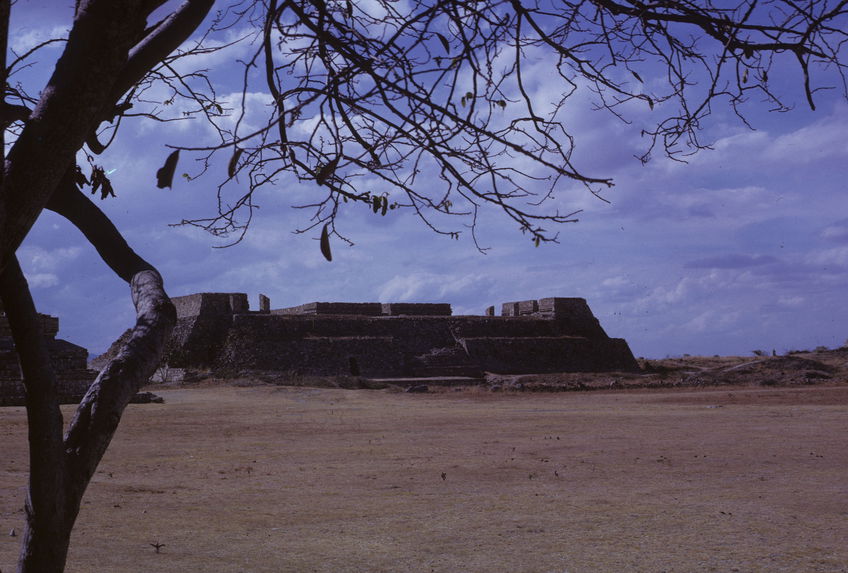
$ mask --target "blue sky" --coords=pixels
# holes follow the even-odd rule
[[[786,114],[768,113],[754,105],[749,112],[756,130],[745,128],[728,110],[717,108],[705,126],[705,136],[715,146],[682,164],[657,157],[644,167],[633,157],[644,149],[638,125],[651,119],[646,110],[634,111],[634,125],[626,125],[607,114],[592,111],[580,97],[566,119],[577,140],[575,162],[592,175],[614,177],[616,185],[603,203],[576,185],[564,186],[553,201],[564,209],[583,208],[579,223],[562,226],[558,244],[536,247],[500,212],[484,211],[478,235],[488,254],[481,254],[469,238],[457,241],[435,235],[409,214],[373,215],[369,208],[355,207],[341,214],[340,229],[356,243],[351,248],[334,241],[334,261],[325,261],[318,248],[318,231],[298,235],[291,232],[307,223],[304,212],[291,208],[317,189],[289,178],[258,199],[261,208],[243,242],[221,250],[223,241],[198,230],[169,224],[215,212],[213,182],[176,182],[173,189],[155,189],[155,173],[168,153],[165,143],[212,141],[208,129],[190,121],[166,127],[129,121],[110,150],[97,160],[109,171],[118,197],[99,202],[136,250],[161,270],[171,296],[200,292],[247,292],[255,309],[259,292],[270,296],[274,308],[314,301],[410,301],[451,303],[455,314],[482,314],[486,307],[507,301],[556,296],[584,296],[610,336],[625,338],[637,356],[656,357],[684,354],[748,354],[755,349],[782,351],[819,346],[840,346],[848,337],[848,308],[843,299],[848,286],[848,196],[845,191],[848,154],[848,106],[835,92],[822,92],[815,113],[806,108],[801,93],[789,93],[797,108]],[[51,213],[44,213],[18,253],[40,311],[61,317],[60,336],[100,353],[134,320],[127,285],[111,273],[73,227]],[[64,3],[19,1],[13,9],[13,45],[20,48],[61,31],[72,3],[63,11],[43,9]],[[36,82],[59,50],[45,50],[40,58],[44,70],[31,69],[20,78]],[[540,71],[536,88],[539,98],[552,97],[556,90]],[[235,67],[223,55],[212,62],[222,77]]]

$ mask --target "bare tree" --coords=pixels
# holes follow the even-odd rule
[[[70,33],[49,82],[34,96],[7,79],[33,53],[17,54],[1,68],[3,134],[12,133],[0,180],[0,291],[18,351],[27,395],[31,471],[19,572],[50,572],[64,569],[70,532],[87,485],[109,443],[129,399],[156,369],[176,316],[157,270],[133,251],[114,226],[81,189],[86,186],[109,197],[112,185],[94,158],[120,135],[122,120],[164,121],[200,117],[215,127],[218,138],[207,146],[175,148],[157,175],[159,187],[172,184],[180,151],[200,157],[202,173],[185,173],[191,181],[218,164],[228,166],[218,189],[218,213],[186,222],[238,240],[247,229],[262,191],[288,172],[316,190],[311,216],[301,231],[322,227],[321,248],[328,259],[337,215],[346,204],[384,214],[396,209],[411,209],[435,231],[457,237],[465,224],[474,236],[478,210],[488,205],[500,210],[536,243],[556,240],[556,224],[574,221],[576,212],[551,212],[545,200],[563,185],[573,184],[599,196],[612,180],[585,172],[573,160],[575,140],[561,114],[579,92],[590,92],[594,108],[609,111],[625,121],[639,108],[653,110],[643,162],[657,149],[678,160],[707,146],[698,133],[716,103],[728,104],[744,120],[744,104],[753,97],[778,112],[792,108],[768,81],[775,70],[794,69],[807,104],[814,109],[818,90],[835,86],[846,92],[841,56],[846,36],[846,0],[752,0],[715,4],[708,0],[446,1],[264,0],[225,2],[203,34],[189,41],[212,8],[213,0],[187,0],[175,8],[164,0],[78,0]],[[78,227],[119,278],[129,282],[138,320],[129,341],[93,383],[65,434],[53,375],[27,284],[14,254],[44,208],[57,212]],[[188,71],[183,64],[195,55],[228,48],[216,35],[231,30],[250,53],[243,64],[242,98],[235,102],[220,101],[208,70]],[[559,82],[556,101],[537,101],[530,83],[533,62],[545,61],[548,82]],[[260,128],[247,128],[250,89],[264,92],[267,119]],[[6,56],[10,0],[0,0],[0,52]],[[246,191],[232,194],[235,180],[247,181]],[[76,161],[81,155],[89,160],[88,176]]]
[[[525,0],[372,2],[268,1],[247,5],[226,24],[253,29],[251,57],[244,59],[243,95],[261,89],[268,94],[269,122],[259,131],[241,127],[247,112],[253,112],[245,97],[233,104],[235,117],[210,116],[221,142],[201,149],[208,167],[220,151],[229,165],[228,179],[219,186],[219,212],[214,216],[185,222],[238,239],[249,225],[262,188],[278,185],[281,174],[294,172],[301,182],[315,182],[324,188],[309,205],[313,215],[303,230],[322,225],[335,234],[336,215],[345,203],[365,203],[376,212],[409,207],[433,230],[456,237],[467,227],[474,236],[479,208],[489,205],[502,211],[536,243],[555,240],[558,223],[573,222],[578,211],[556,212],[545,201],[553,193],[577,187],[599,195],[614,183],[603,174],[586,173],[572,158],[576,143],[564,115],[591,95],[593,109],[606,111],[626,122],[639,111],[645,117],[643,163],[658,151],[680,160],[710,144],[701,141],[698,132],[716,104],[729,105],[744,122],[745,103],[751,101],[779,112],[793,107],[770,84],[771,75],[795,75],[809,106],[814,108],[816,92],[829,86],[846,89],[840,57],[844,41],[845,2],[816,0],[803,6],[784,0],[752,0],[715,4],[708,0],[689,1]],[[541,62],[546,83],[559,83],[558,98],[550,102],[537,96],[531,84],[537,81]]]
[[[30,480],[26,505],[26,523],[19,566],[21,572],[51,572],[64,570],[70,534],[84,491],[113,435],[125,407],[140,385],[145,383],[157,365],[164,344],[175,321],[175,311],[163,289],[162,280],[155,268],[136,255],[101,211],[80,191],[75,181],[77,153],[102,121],[111,119],[121,97],[195,30],[211,7],[212,1],[189,0],[157,24],[147,27],[147,18],[162,2],[147,0],[116,2],[93,0],[77,4],[74,22],[63,53],[34,107],[30,111],[24,97],[19,104],[4,103],[4,114],[23,124],[5,159],[0,194],[0,291],[18,353],[25,385],[30,447]],[[138,317],[131,339],[96,379],[80,405],[65,437],[57,397],[56,384],[26,281],[14,253],[44,207],[54,210],[76,225],[119,277],[129,282]],[[9,1],[3,3],[3,41],[8,37]]]

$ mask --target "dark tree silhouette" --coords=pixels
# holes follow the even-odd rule
[[[20,361],[26,395],[30,450],[30,477],[26,506],[26,522],[19,565],[20,572],[51,572],[64,570],[70,534],[86,487],[104,453],[130,398],[153,373],[175,320],[175,311],[164,291],[159,273],[134,253],[108,219],[76,186],[76,155],[101,122],[113,118],[119,98],[188,37],[202,21],[213,2],[188,1],[159,23],[147,28],[147,18],[162,2],[137,0],[117,2],[105,1],[78,2],[71,32],[53,73],[37,101],[7,86],[8,67],[3,66],[6,89],[4,116],[12,115],[20,127],[5,159],[0,191],[0,292]],[[56,382],[44,344],[31,295],[14,253],[42,210],[46,208],[56,211],[77,226],[118,276],[130,283],[138,318],[131,337],[116,358],[100,373],[81,403],[63,438],[63,419],[57,400]],[[8,35],[9,1],[2,2],[2,34],[5,56]],[[9,104],[9,92],[19,101]]]
[[[840,27],[845,15],[843,2],[817,1],[803,7],[791,2],[757,0],[716,4],[709,1],[616,2],[604,0],[566,2],[489,0],[481,2],[256,2],[236,13],[225,25],[253,28],[251,57],[245,59],[243,94],[266,91],[272,112],[264,129],[251,132],[241,126],[248,108],[247,97],[233,105],[237,121],[214,114],[208,117],[218,128],[220,144],[193,150],[207,153],[207,166],[221,152],[220,164],[229,160],[229,177],[239,177],[239,186],[219,186],[220,210],[217,216],[189,221],[214,233],[239,238],[249,224],[260,189],[277,185],[279,174],[295,172],[300,181],[317,183],[324,189],[309,206],[315,210],[305,229],[327,224],[334,231],[335,216],[345,203],[365,202],[377,212],[394,207],[412,208],[435,231],[456,236],[466,226],[473,235],[478,209],[487,205],[500,209],[536,243],[556,239],[557,223],[574,222],[576,212],[556,212],[546,205],[545,198],[572,185],[599,194],[614,183],[603,174],[587,173],[572,160],[576,142],[563,116],[586,99],[581,92],[592,94],[593,109],[609,112],[626,121],[640,107],[653,122],[641,129],[646,142],[642,162],[658,151],[680,160],[707,146],[698,133],[715,104],[729,105],[743,120],[746,101],[781,112],[792,108],[772,86],[769,75],[796,77],[811,108],[818,90],[831,85],[846,91],[840,55],[845,36]],[[546,83],[558,85],[558,100],[546,101],[533,94],[542,62]],[[368,186],[391,191],[369,192]]]
[[[0,291],[19,355],[27,397],[31,471],[19,572],[63,571],[71,531],[85,490],[129,400],[158,364],[176,316],[155,267],[139,257],[82,188],[113,196],[112,184],[94,159],[120,135],[122,122],[202,118],[216,128],[217,138],[205,146],[174,148],[156,178],[157,186],[169,186],[178,170],[179,152],[201,159],[201,172],[226,164],[226,175],[218,188],[218,213],[186,222],[238,240],[248,227],[261,192],[289,172],[315,190],[312,212],[301,231],[321,227],[321,250],[329,260],[339,209],[365,206],[378,213],[410,208],[436,232],[459,236],[451,217],[475,232],[478,210],[487,206],[500,210],[536,243],[556,240],[556,224],[574,221],[576,212],[551,212],[545,199],[568,184],[598,195],[613,182],[602,174],[586,174],[572,159],[576,142],[563,118],[564,107],[581,102],[574,95],[589,92],[593,110],[611,112],[626,122],[638,105],[651,112],[642,162],[658,151],[678,160],[708,146],[698,135],[715,104],[729,105],[744,123],[745,102],[785,112],[794,104],[769,82],[772,75],[794,74],[807,105],[814,109],[819,89],[846,89],[842,60],[848,0],[747,0],[714,4],[711,0],[433,1],[272,0],[223,2],[214,13],[212,0],[187,0],[176,6],[164,0],[78,0],[71,30],[64,47],[49,81],[34,95],[7,80],[42,47],[8,57],[9,0],[0,0],[0,50],[7,62],[0,69],[5,90],[0,109],[6,155],[0,181]],[[93,383],[64,436],[54,377],[40,333],[34,305],[15,253],[43,209],[54,210],[77,226],[118,277],[129,283],[138,318],[130,340]],[[209,70],[185,71],[193,56],[230,48],[218,38],[224,32],[242,31],[237,42],[247,43],[240,102],[220,101]],[[538,101],[531,86],[533,62],[545,62],[545,82],[558,86],[556,101]],[[267,121],[259,128],[245,127],[251,93],[259,91],[267,103]],[[81,150],[89,160],[88,176],[76,161]],[[381,194],[366,188],[364,180],[378,182]],[[231,195],[235,179],[244,191]]]

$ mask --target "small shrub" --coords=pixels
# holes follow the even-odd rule
[[[762,357],[766,356],[766,352],[758,349],[759,350],[753,350],[751,351],[755,356]]]

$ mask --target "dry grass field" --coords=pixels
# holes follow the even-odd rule
[[[759,387],[548,393],[513,393],[466,390],[424,394],[377,391],[207,384],[193,388],[157,390],[165,404],[131,405],[86,497],[73,538],[68,568],[70,573],[179,572],[539,572],[848,571],[848,386]],[[24,409],[1,408],[0,417],[0,571],[14,571],[20,537],[8,533],[21,530],[26,463]]]

